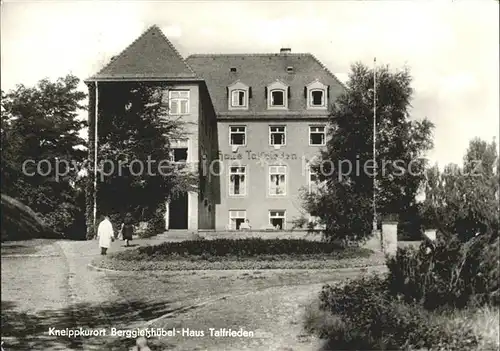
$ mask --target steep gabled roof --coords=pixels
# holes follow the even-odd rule
[[[189,56],[186,61],[199,76],[205,80],[216,111],[220,117],[226,115],[300,115],[328,115],[328,111],[307,110],[304,94],[304,88],[316,79],[329,87],[329,102],[332,103],[339,95],[345,91],[345,87],[314,55],[307,53],[274,53],[270,54],[197,54]],[[229,111],[227,87],[238,80],[251,88],[252,92],[248,111]],[[266,87],[278,80],[290,87],[288,110],[276,111],[267,110]],[[288,66],[292,68],[291,72],[287,71]]]
[[[106,80],[149,79],[167,79],[186,80],[197,79],[197,76],[157,25],[153,25],[126,48],[100,71],[96,74],[88,79],[90,81]]]

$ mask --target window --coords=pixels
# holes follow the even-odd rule
[[[246,126],[230,126],[230,145],[245,145],[246,143]]]
[[[287,109],[288,99],[289,89],[288,85],[283,82],[279,80],[277,80],[270,84],[266,88],[266,97],[269,110],[270,109]]]
[[[272,90],[270,94],[271,96],[271,101],[270,103],[272,107],[285,107],[285,91],[283,90]]]
[[[325,145],[326,141],[326,130],[325,126],[313,126],[309,127],[309,140],[310,145],[315,145],[320,146]]]
[[[316,90],[311,90],[310,93],[309,102],[310,100],[310,106],[315,107],[325,107],[324,92],[323,90],[315,89]]]
[[[189,113],[189,91],[169,91],[169,112],[174,115],[187,114]]]
[[[251,97],[251,90],[249,86],[238,80],[227,87],[228,107],[229,110],[244,110],[248,109],[249,101]],[[233,72],[232,68],[230,72]]]
[[[273,227],[279,230],[285,229],[285,221],[286,223],[285,211],[281,210],[273,210],[269,211],[269,224]]]
[[[286,131],[286,127],[284,126],[271,126],[269,127],[270,139],[270,145],[285,145],[286,141],[286,135],[285,137]]]
[[[246,166],[238,166],[236,167],[230,167],[229,178],[229,196],[246,196]]]
[[[231,106],[234,107],[244,107],[247,105],[246,100],[246,92],[243,90],[233,90],[231,93]]]
[[[269,195],[276,196],[282,196],[286,195],[286,176],[287,166],[269,166]]]
[[[246,211],[244,210],[230,210],[229,213],[229,228],[233,230],[238,230],[240,229],[240,225],[246,221]]]
[[[329,86],[322,83],[318,80],[315,80],[306,86],[304,92],[304,96],[307,100],[307,109],[315,109],[326,110],[328,104],[327,99],[328,101],[328,94]]]

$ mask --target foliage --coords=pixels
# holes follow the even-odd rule
[[[446,306],[463,308],[472,303],[481,305],[488,304],[496,304],[500,303],[499,238],[488,235],[481,235],[464,244],[460,242],[457,238],[453,238],[435,243],[425,242],[418,249],[410,248],[398,249],[396,256],[388,259],[387,264],[389,271],[388,281],[390,290],[393,295],[402,297],[406,302],[419,303],[427,309],[434,309]]]
[[[482,234],[489,233],[498,236],[499,226],[498,214],[500,210],[498,201],[499,189],[498,156],[496,142],[488,143],[479,139],[475,139],[470,142],[462,167],[452,164],[447,165],[442,172],[435,166],[428,170],[426,176],[426,197],[422,209],[422,216],[426,221],[425,226],[437,228],[442,232],[448,235],[458,236],[461,241],[467,241],[478,233]]]
[[[373,71],[360,64],[354,64],[352,68],[346,92],[336,100],[330,119],[330,138],[319,160],[312,160],[313,169],[324,183],[323,190],[315,194],[304,194],[305,210],[320,217],[320,222],[326,225],[325,236],[340,239],[351,237],[361,240],[371,233],[373,185],[373,93]],[[432,147],[431,131],[434,125],[426,119],[419,121],[410,120],[409,112],[412,93],[411,83],[412,79],[407,69],[392,73],[387,66],[377,69],[377,148],[378,177],[377,204],[378,212],[382,214],[405,212],[414,202],[415,196],[423,180],[423,170],[426,164],[423,154]]]
[[[310,255],[321,254],[332,255],[332,257],[339,257],[350,254],[349,249],[342,249],[338,244],[314,241],[310,241],[302,239],[269,239],[252,238],[250,239],[226,239],[204,240],[193,240],[178,242],[166,242],[158,245],[152,246],[141,247],[135,250],[137,254],[138,259],[142,259],[154,257],[160,258],[175,255],[183,256],[218,257],[230,256],[235,257],[252,257],[265,255],[270,256],[286,255],[290,256],[297,255]],[[369,250],[365,250],[367,255],[371,252]]]
[[[142,238],[152,237],[165,231],[165,218],[164,216],[165,214],[161,207],[157,209],[153,217],[148,221],[146,229],[138,235]]]
[[[203,270],[234,270],[287,269],[305,269],[314,270],[356,268],[366,269],[366,267],[381,266],[384,262],[384,258],[379,255],[374,255],[365,249],[353,248],[342,252],[335,253],[301,254],[289,255],[285,254],[277,255],[234,256],[230,255],[222,256],[212,256],[208,254],[203,254],[198,256],[185,254],[166,254],[150,255],[134,250],[128,250],[107,255],[104,259],[96,259],[94,265],[104,268],[122,271],[170,271]]]
[[[196,190],[196,170],[192,170],[185,164],[173,164],[169,157],[172,140],[186,138],[186,123],[175,117],[169,116],[165,96],[165,86],[142,83],[120,83],[102,84],[99,89],[99,117],[98,121],[99,143],[98,197],[98,208],[101,213],[131,213],[136,221],[148,221],[155,218],[157,209],[169,198],[175,197],[182,192]]]
[[[42,80],[34,87],[19,85],[14,89],[6,93],[2,91],[2,99],[1,103],[2,113],[1,136],[2,140],[1,185],[2,193],[7,194],[28,205],[45,220],[55,234],[61,236],[74,238],[85,234],[78,229],[84,216],[82,205],[84,195],[78,176],[78,171],[85,158],[85,152],[77,146],[85,146],[85,141],[78,135],[86,123],[77,119],[77,112],[85,108],[80,102],[87,96],[78,90],[79,79],[71,74],[52,83],[46,79]],[[41,161],[41,168],[37,169],[36,164]],[[69,167],[63,162],[68,162]],[[55,172],[58,168],[59,175]],[[59,167],[55,167],[59,161]]]
[[[424,231],[423,221],[421,217],[421,204],[414,204],[409,206],[407,210],[399,215],[398,228],[398,241],[418,241],[422,240],[423,236],[423,229]]]
[[[319,334],[329,339],[329,346],[338,350],[357,350],[362,349],[385,350],[399,349],[406,350],[426,349],[443,350],[462,350],[474,348],[478,343],[478,339],[470,329],[463,328],[451,330],[440,320],[434,317],[432,313],[423,309],[418,305],[405,303],[392,298],[388,293],[386,280],[376,276],[350,281],[343,286],[325,286],[320,294],[321,308],[335,316],[339,317],[339,321],[328,329],[318,330]]]
[[[53,234],[44,221],[40,219],[35,212],[25,205],[5,194],[1,194],[1,211],[2,215],[1,226],[1,241],[18,240],[23,240],[35,238],[51,238]]]

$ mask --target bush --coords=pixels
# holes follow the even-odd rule
[[[299,239],[277,239],[267,240],[259,238],[243,239],[191,240],[179,242],[165,242],[158,245],[140,247],[136,249],[117,253],[112,256],[118,259],[128,261],[193,260],[198,261],[202,260],[229,261],[247,260],[260,261],[289,261],[331,260],[350,259],[357,258],[364,259],[372,256],[372,250],[357,248],[348,248],[344,249],[333,243],[324,243]]]
[[[387,264],[389,271],[388,281],[390,293],[394,296],[401,296],[407,303],[419,303],[427,309],[434,309],[445,306],[450,306],[462,308],[472,303],[481,305],[488,304],[499,304],[499,278],[498,237],[494,238],[486,235],[477,237],[464,244],[456,238],[450,238],[446,241],[439,241],[435,243],[423,242],[418,249],[408,247],[403,249],[399,249],[394,257],[388,259]]]
[[[387,289],[387,280],[374,276],[360,279],[349,282],[343,286],[325,286],[320,294],[321,308],[340,318],[342,322],[330,323],[330,330],[319,330],[319,334],[327,335],[330,347],[339,350],[346,350],[373,349],[377,350],[398,349],[408,350],[425,348],[438,350],[464,350],[473,348],[478,344],[478,340],[471,329],[464,328],[450,329],[445,322],[416,304],[408,304],[397,299],[392,298]]]
[[[138,233],[139,237],[144,238],[152,237],[162,233],[165,231],[165,221],[164,212],[161,210],[156,210],[153,216],[147,223],[145,230]]]
[[[17,200],[7,195],[1,194],[1,210],[2,214],[1,227],[1,241],[18,240],[24,240],[36,238],[59,238],[36,213],[29,207]]]
[[[138,253],[148,256],[161,256],[177,254],[183,256],[226,256],[251,257],[261,255],[293,255],[329,254],[342,255],[343,252],[349,251],[341,248],[338,244],[313,241],[309,241],[302,239],[275,239],[267,240],[259,238],[251,238],[249,239],[236,239],[196,240],[177,242],[165,242],[159,245],[142,247],[137,249]],[[367,254],[372,253],[368,250],[365,250]]]

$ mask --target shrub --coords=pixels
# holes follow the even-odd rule
[[[139,237],[144,238],[152,237],[162,233],[165,231],[165,219],[163,210],[157,209],[151,219],[148,221],[145,230],[138,233]]]
[[[372,253],[370,250],[357,248],[340,248],[338,244],[309,241],[302,239],[277,239],[267,240],[259,238],[251,238],[249,239],[241,239],[193,240],[178,242],[165,242],[158,245],[140,247],[136,249],[116,253],[115,257],[122,260],[132,261],[145,260],[161,260],[184,259],[208,260],[214,258],[221,260],[234,260],[251,258],[257,260],[286,260],[292,258],[297,261],[315,259],[341,259],[370,257]]]
[[[482,305],[488,303],[498,304],[500,287],[499,280],[498,237],[494,238],[486,235],[477,237],[463,245],[457,238],[450,238],[446,241],[439,241],[435,243],[423,242],[418,249],[408,247],[403,249],[399,249],[394,257],[388,259],[387,264],[389,271],[388,281],[390,293],[394,296],[401,296],[406,302],[422,304],[426,309],[434,309],[445,306],[450,306],[462,308],[471,303]]]
[[[260,255],[284,255],[330,253],[340,254],[344,251],[337,244],[312,241],[308,241],[303,239],[277,239],[267,240],[259,238],[251,238],[249,239],[238,239],[194,240],[178,242],[165,242],[161,244],[153,246],[141,247],[136,250],[149,256],[160,255],[170,255],[174,254],[198,256],[204,255],[215,256],[237,256],[250,257]],[[367,249],[366,253],[371,253]]]
[[[333,329],[321,331],[328,336],[330,346],[338,350],[343,349],[375,349],[379,350],[396,349],[411,349],[462,350],[474,348],[478,343],[478,339],[471,329],[463,328],[449,329],[444,320],[437,317],[417,304],[409,304],[394,298],[387,292],[387,280],[374,276],[352,281],[341,287],[325,286],[320,294],[321,308],[342,319],[342,323],[335,323]]]
[[[2,214],[1,227],[1,241],[18,240],[23,240],[35,238],[58,238],[58,236],[54,234],[40,216],[39,216],[29,207],[17,200],[4,194],[1,194],[1,210]]]

